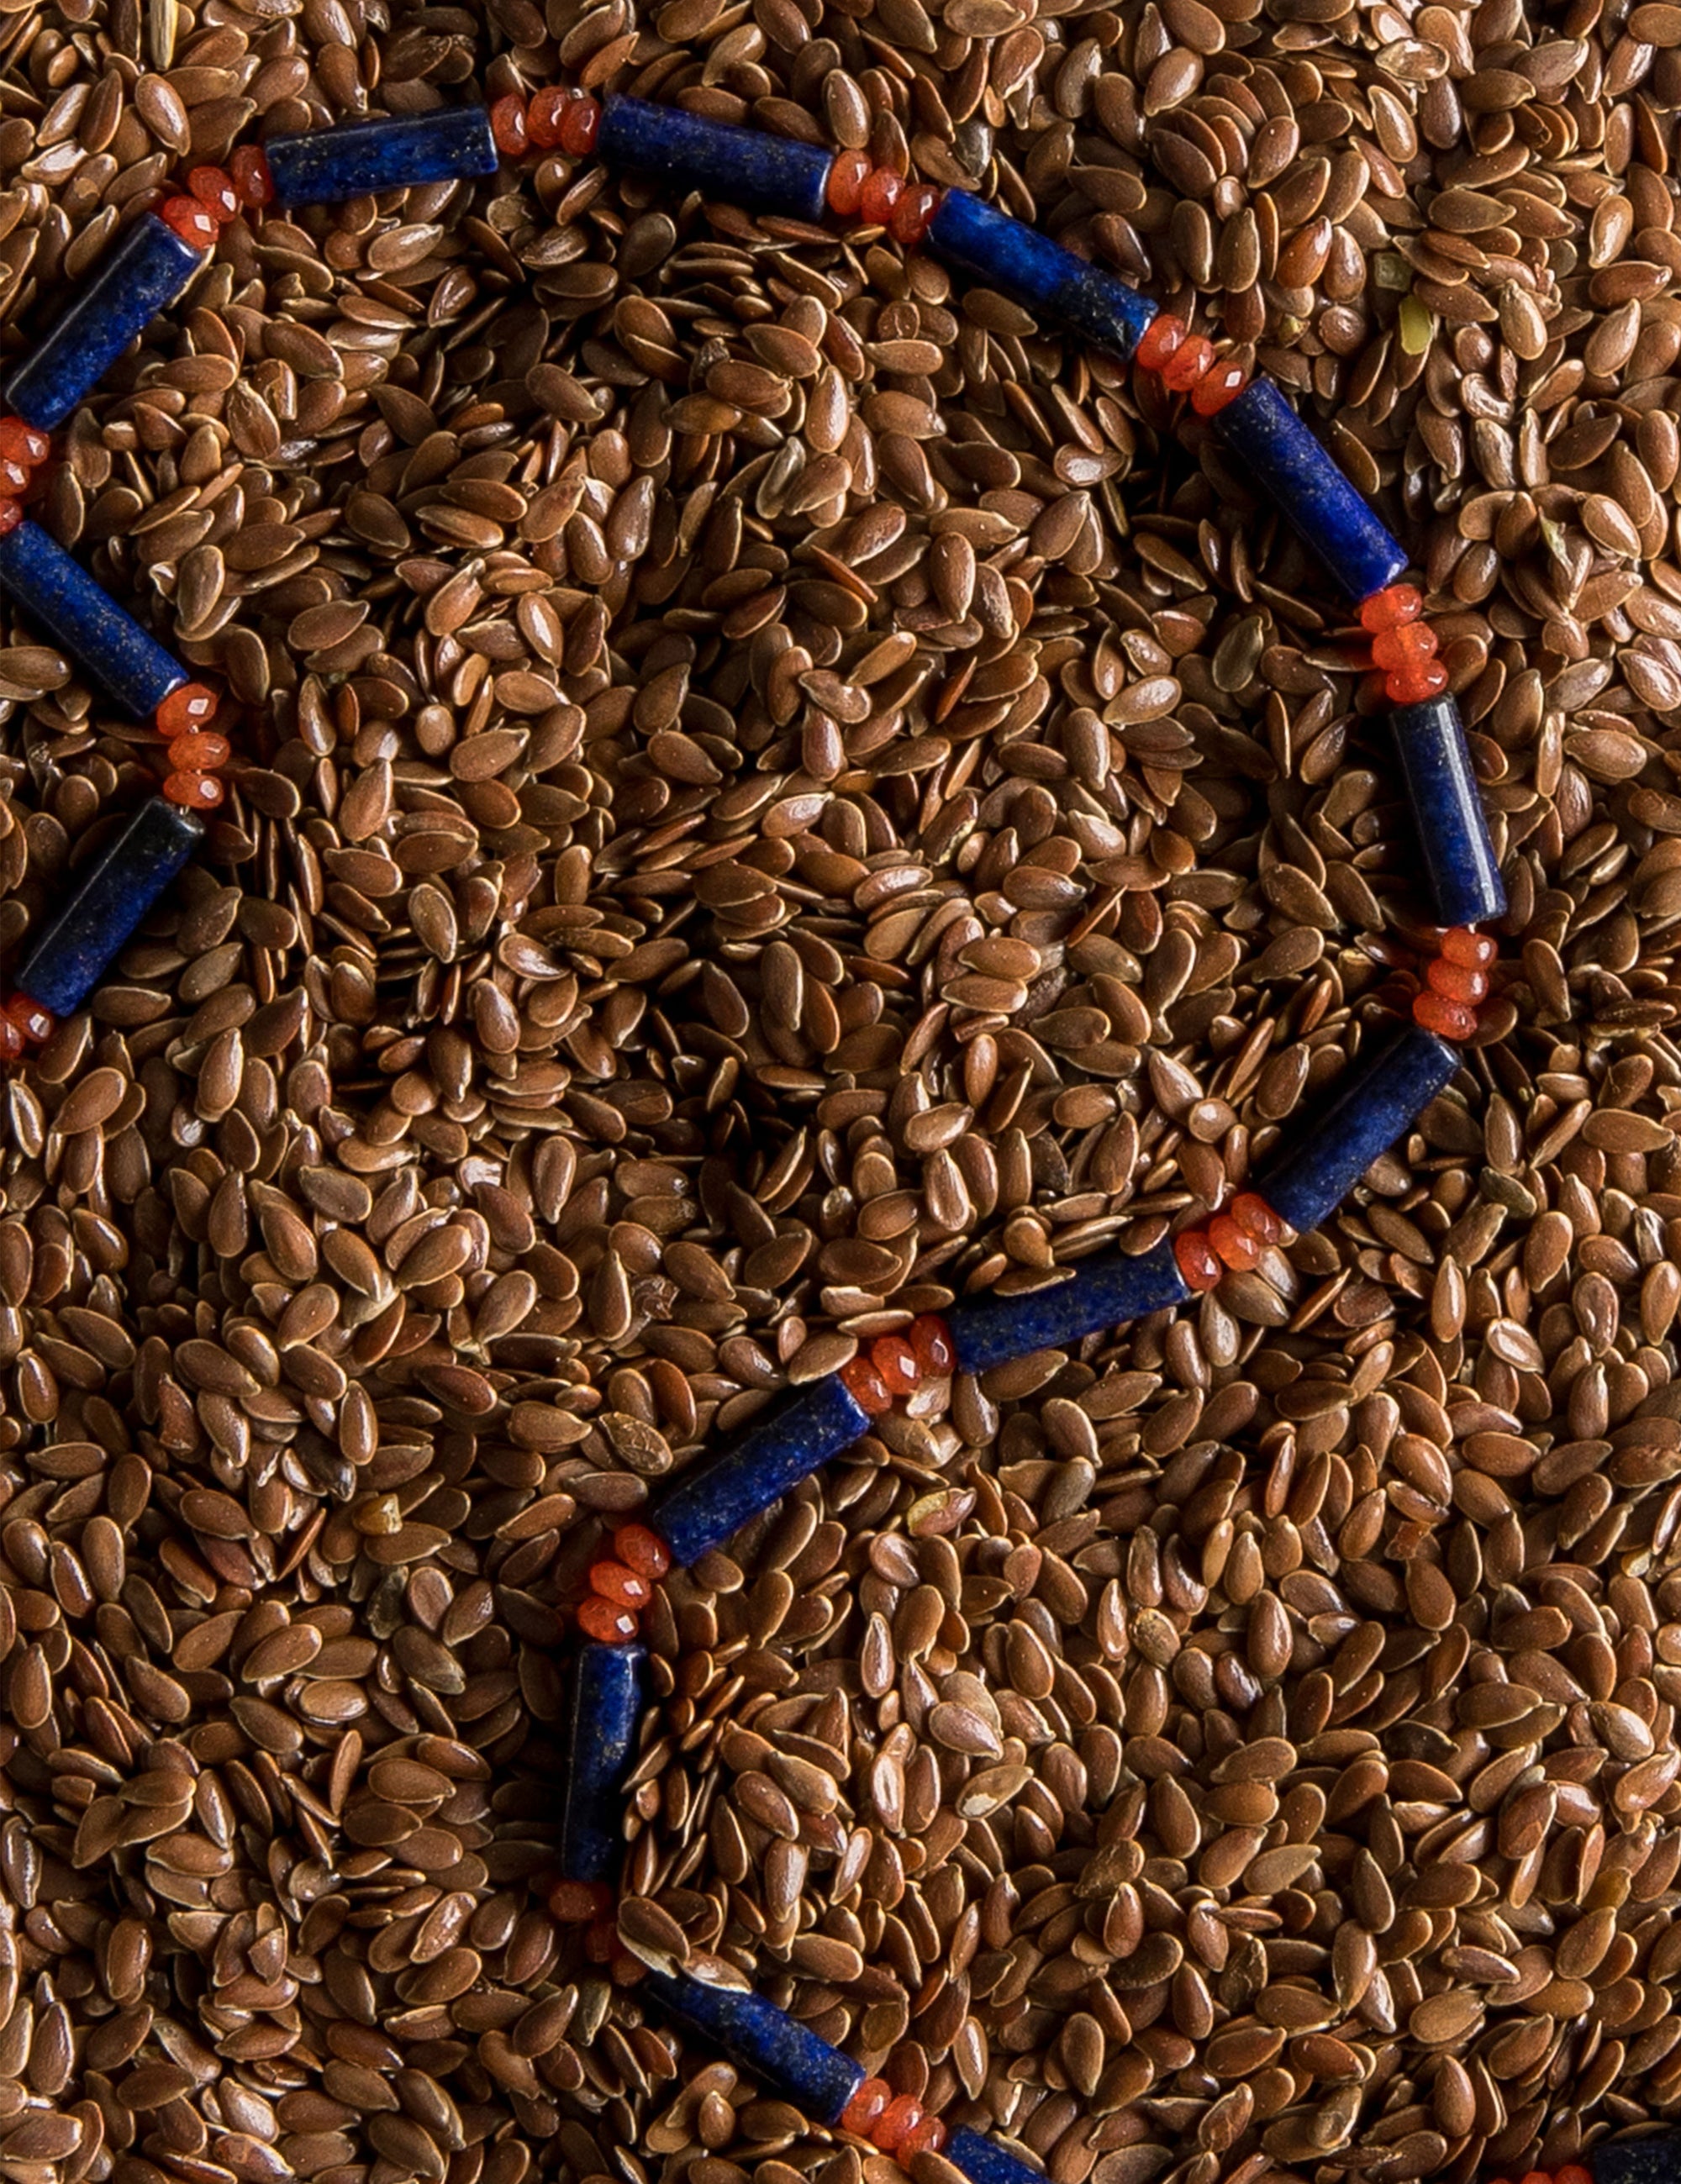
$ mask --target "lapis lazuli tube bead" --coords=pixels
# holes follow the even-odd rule
[[[1681,2184],[1681,2133],[1664,2130],[1598,2144],[1582,2158],[1595,2184]]]
[[[416,115],[366,119],[342,125],[270,139],[264,144],[278,203],[289,208],[343,202],[354,198],[427,184],[484,177],[495,173],[499,158],[487,111],[480,107],[466,107]]]
[[[99,587],[96,581],[38,525],[26,519],[0,539],[0,588],[137,720],[148,720],[165,696],[188,680],[185,669]]]
[[[561,1870],[565,1879],[587,1882],[613,1881],[624,1849],[623,1785],[637,1738],[643,1704],[646,1648],[639,1644],[613,1645],[591,1641],[582,1646],[572,1670],[565,1728],[567,1766],[563,1786],[559,1850]]]
[[[18,989],[61,1018],[81,1006],[170,883],[184,867],[204,838],[204,827],[197,817],[157,796],[142,805],[109,849],[83,873],[70,876],[70,898],[42,931],[16,979]]]
[[[1093,344],[1127,360],[1159,307],[1115,276],[967,192],[947,190],[929,231],[927,242],[947,259],[1037,312],[1054,315]]]
[[[1257,1186],[1270,1206],[1298,1233],[1315,1229],[1338,1207],[1375,1161],[1389,1148],[1449,1081],[1460,1063],[1458,1049],[1433,1033],[1412,1025],[1357,1062],[1339,1085],[1335,1101],[1297,1148]]]
[[[1461,719],[1455,699],[1446,695],[1397,708],[1391,720],[1406,791],[1418,826],[1420,842],[1438,922],[1443,927],[1467,926],[1502,916],[1508,906]]]
[[[942,2150],[945,2158],[971,2180],[971,2184],[1046,2184],[1043,2173],[990,2139],[969,2129],[960,2128],[951,2134]]]
[[[835,1373],[811,1384],[733,1448],[680,1481],[649,1520],[668,1546],[675,1565],[688,1567],[777,1502],[791,1488],[868,1430],[870,1418]]]
[[[205,256],[186,242],[154,214],[148,213],[127,229],[100,260],[42,341],[0,384],[0,398],[16,415],[41,430],[50,430],[67,417],[155,316],[179,299]]]
[[[1358,603],[1395,581],[1409,565],[1407,554],[1271,381],[1259,376],[1215,416],[1215,427],[1232,454],[1241,460],[1264,499],[1275,504],[1348,595]]]
[[[989,1297],[956,1307],[946,1315],[960,1370],[975,1373],[1036,1351],[1057,1347],[1184,1301],[1191,1294],[1169,1244],[1164,1243],[1135,1257],[1114,1251],[1081,1263],[1074,1280],[1025,1295]]]
[[[676,190],[694,190],[742,206],[815,223],[823,217],[832,151],[780,136],[711,120],[677,108],[612,94],[606,101],[596,148],[602,159],[655,176]]]
[[[649,1973],[642,1989],[733,2059],[742,2068],[792,2102],[811,2120],[829,2126],[835,2124],[867,2075],[863,2067],[785,2012],[754,1992],[710,1985],[685,1974]]]

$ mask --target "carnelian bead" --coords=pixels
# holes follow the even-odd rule
[[[874,2142],[880,2149],[890,2153],[895,2153],[910,2132],[921,2125],[924,2114],[921,2103],[911,2095],[901,2095],[892,2100],[878,2120],[872,2134]]]
[[[615,1606],[633,1611],[647,1604],[652,1596],[651,1583],[628,1566],[612,1559],[594,1563],[589,1572],[589,1583],[594,1593]]]
[[[229,740],[217,734],[201,731],[189,733],[172,739],[168,749],[168,760],[173,772],[213,772],[226,765],[232,753]]]
[[[611,1962],[617,1948],[617,1922],[610,1918],[594,1922],[588,1930],[585,1939],[585,1952],[590,1961],[605,1965]]]
[[[875,2121],[885,2113],[893,2098],[891,2089],[885,2081],[878,2077],[866,2078],[850,2099],[840,2119],[840,2126],[854,2136],[869,2138]]]
[[[1449,1000],[1427,988],[1418,992],[1413,1002],[1413,1017],[1421,1027],[1459,1042],[1470,1039],[1476,1033],[1477,1022],[1475,1011],[1466,1005]]]
[[[230,177],[242,207],[257,209],[272,202],[276,189],[266,154],[260,146],[249,145],[237,148],[230,159]]]
[[[22,521],[24,512],[20,504],[15,500],[0,499],[0,536],[7,535]]]
[[[22,1034],[7,1016],[0,1012],[0,1064],[11,1063],[20,1058],[25,1050],[25,1042]]]
[[[1177,392],[1187,392],[1194,387],[1214,363],[1214,344],[1204,335],[1193,335],[1187,337],[1162,368],[1159,376],[1164,387]]]
[[[231,177],[226,171],[209,164],[192,169],[187,176],[187,187],[191,194],[209,210],[219,225],[226,225],[237,216],[240,203]]]
[[[20,498],[28,489],[31,481],[30,465],[14,458],[0,457],[0,496],[14,499]]]
[[[547,1903],[551,1914],[561,1924],[583,1925],[610,1916],[613,1906],[612,1891],[607,1884],[562,1880],[555,1884],[548,1894]]]
[[[1135,351],[1136,362],[1146,370],[1160,371],[1187,338],[1188,331],[1183,321],[1172,314],[1159,313],[1142,336]]]
[[[1237,398],[1248,383],[1248,374],[1243,366],[1230,360],[1215,365],[1199,380],[1192,393],[1192,406],[1197,415],[1206,417],[1215,415]]]
[[[178,686],[160,702],[154,715],[154,726],[161,735],[172,741],[175,738],[205,726],[216,712],[219,701],[216,693],[204,684],[189,682]]]
[[[1247,1192],[1239,1195],[1233,1201],[1230,1210],[1232,1217],[1241,1228],[1264,1245],[1276,1243],[1283,1234],[1284,1223],[1259,1193]]]
[[[205,251],[215,246],[221,227],[215,215],[197,198],[189,195],[177,195],[166,199],[159,209],[159,216],[180,238],[195,250]]]
[[[570,102],[560,118],[560,148],[570,156],[581,158],[594,150],[601,125],[602,111],[600,102],[588,95],[579,95]]]
[[[32,468],[43,461],[50,452],[51,442],[47,434],[18,417],[9,416],[0,420],[0,458]]]
[[[947,2137],[946,2128],[940,2118],[925,2114],[922,2121],[911,2131],[900,2143],[895,2157],[902,2166],[906,2166],[923,2152],[939,2152],[943,2146]]]
[[[865,224],[886,226],[904,189],[903,179],[888,169],[874,169],[865,181],[861,193],[860,211]]]
[[[494,101],[489,112],[494,139],[498,150],[509,159],[523,156],[529,148],[526,102],[519,94],[509,93]]]
[[[880,1416],[892,1407],[892,1395],[877,1367],[869,1357],[860,1353],[840,1369],[843,1384],[868,1417]]]
[[[163,794],[167,800],[187,810],[199,811],[213,809],[225,800],[226,787],[217,775],[197,772],[179,772],[167,775],[163,786]]]
[[[1440,695],[1446,688],[1449,679],[1447,669],[1438,660],[1428,659],[1407,669],[1392,672],[1386,679],[1385,692],[1392,705],[1412,705]]]
[[[896,1396],[910,1394],[919,1384],[922,1374],[917,1357],[910,1344],[897,1334],[878,1338],[871,1346],[870,1359],[891,1392]]]
[[[671,1553],[664,1540],[648,1526],[634,1522],[619,1526],[613,1535],[613,1546],[617,1558],[642,1577],[655,1582],[664,1576],[671,1566]]]
[[[1593,2184],[1590,2172],[1579,2164],[1569,2164],[1561,2168],[1554,2176],[1553,2184]]]
[[[1416,621],[1423,612],[1423,599],[1417,588],[1410,585],[1400,584],[1387,587],[1369,596],[1359,607],[1359,618],[1362,627],[1374,636]]]
[[[855,219],[860,209],[863,187],[873,169],[868,153],[857,149],[840,152],[832,162],[826,183],[825,197],[829,209],[840,218]]]
[[[1556,2184],[1556,2179],[1551,2176],[1546,2172],[1535,2170],[1526,2173],[1522,2181],[1522,2184]]]
[[[1466,928],[1449,928],[1444,933],[1438,944],[1440,955],[1449,962],[1475,969],[1483,969],[1494,962],[1498,953],[1498,944],[1493,937]]]
[[[1259,1263],[1259,1243],[1228,1213],[1220,1213],[1211,1220],[1208,1234],[1209,1242],[1226,1267],[1234,1271],[1249,1271]]]
[[[922,242],[939,209],[942,192],[924,184],[907,187],[893,209],[889,225],[892,237],[906,248],[913,248]]]
[[[639,1626],[636,1616],[629,1610],[617,1607],[598,1595],[590,1595],[579,1604],[577,1618],[579,1627],[591,1638],[607,1644],[625,1643],[636,1637]]]
[[[555,149],[561,142],[561,125],[565,111],[575,96],[565,87],[550,86],[539,90],[533,95],[526,111],[526,129],[530,143],[539,150]]]
[[[1373,666],[1387,671],[1401,671],[1434,658],[1440,644],[1433,630],[1427,623],[1415,622],[1380,632],[1372,639],[1371,655]]]
[[[1445,959],[1438,958],[1429,962],[1425,974],[1430,988],[1450,1000],[1468,1004],[1480,1003],[1488,994],[1490,983],[1485,972],[1448,962]]]
[[[1187,1230],[1175,1239],[1174,1251],[1180,1270],[1188,1285],[1194,1290],[1204,1291],[1214,1289],[1221,1279],[1221,1262],[1204,1231]]]
[[[51,1011],[25,994],[20,993],[11,996],[5,1004],[5,1015],[26,1043],[41,1045],[50,1037],[55,1027],[56,1020]]]
[[[948,1327],[943,1318],[935,1314],[924,1314],[913,1320],[907,1334],[924,1376],[941,1379],[952,1373],[956,1368],[956,1353]]]

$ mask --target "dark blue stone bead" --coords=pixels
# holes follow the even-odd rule
[[[137,719],[148,720],[166,695],[187,680],[186,671],[39,526],[26,519],[0,539],[0,589],[18,603],[51,638]]]
[[[689,1567],[772,1505],[799,1482],[868,1431],[870,1418],[835,1373],[810,1384],[734,1447],[682,1479],[649,1520],[670,1548],[674,1565]]]
[[[70,875],[70,898],[39,934],[16,980],[19,989],[61,1018],[77,1011],[204,838],[202,822],[158,796],[142,805],[114,843],[83,872]]]
[[[488,114],[482,107],[466,107],[416,115],[373,119],[270,140],[262,146],[274,180],[276,202],[285,207],[341,203],[357,197],[427,184],[489,176],[496,171],[499,158]]]
[[[0,390],[5,405],[28,423],[45,431],[62,423],[154,318],[179,298],[205,258],[149,212],[130,226],[101,259],[42,340],[8,376]]]
[[[1245,465],[1263,499],[1276,504],[1349,596],[1359,602],[1395,581],[1408,566],[1408,556],[1271,381],[1258,377],[1215,417],[1215,426],[1229,449]]]
[[[596,149],[604,159],[654,175],[675,190],[698,190],[711,198],[810,222],[822,219],[833,152],[786,138],[706,120],[679,109],[623,96],[610,96],[606,101]]]
[[[997,210],[975,194],[951,189],[946,192],[927,235],[930,246],[972,275],[1042,314],[1055,315],[1094,345],[1127,359],[1159,308],[1113,273],[1084,259],[1032,228]]]
[[[1023,1295],[995,1296],[959,1306],[946,1315],[961,1370],[976,1373],[1038,1350],[1058,1347],[1186,1301],[1190,1293],[1169,1244],[1164,1243],[1137,1256],[1112,1251],[1081,1262],[1073,1281]]]
[[[711,1986],[687,1975],[650,1972],[641,1989],[722,2050],[752,2076],[794,2103],[812,2121],[835,2125],[866,2076],[863,2068],[774,2005],[750,1992]]]
[[[1414,1025],[1358,1061],[1338,1084],[1334,1101],[1295,1150],[1256,1186],[1279,1217],[1299,1233],[1316,1228],[1337,1208],[1375,1161],[1389,1148],[1449,1081],[1460,1065],[1460,1052],[1451,1043]]]
[[[1583,2159],[1596,2184],[1681,2184],[1681,2134],[1666,2129],[1596,2145]]]
[[[971,2184],[1045,2184],[1044,2173],[992,2141],[969,2128],[960,2128],[951,2134],[942,2149],[943,2156],[971,2180]]]
[[[616,1880],[624,1845],[623,1783],[637,1739],[642,1710],[646,1648],[639,1644],[612,1645],[591,1641],[581,1646],[572,1673],[564,1726],[568,1763],[562,1793],[559,1852],[561,1875],[573,1880],[595,1882]]]
[[[1508,902],[1497,864],[1460,713],[1451,695],[1399,707],[1391,716],[1400,765],[1415,817],[1438,922],[1444,927],[1467,926],[1503,916]]]

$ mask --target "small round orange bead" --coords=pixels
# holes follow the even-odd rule
[[[652,1596],[652,1584],[629,1567],[616,1561],[607,1560],[594,1563],[589,1572],[589,1582],[593,1593],[615,1606],[632,1611],[647,1604]]]
[[[522,157],[529,148],[526,101],[522,96],[511,92],[494,100],[489,111],[494,140],[499,151],[507,158]]]
[[[1413,1004],[1414,1019],[1421,1027],[1455,1041],[1466,1041],[1474,1036],[1477,1027],[1477,1012],[1467,1005],[1452,1000],[1427,988],[1416,995]]]
[[[1490,986],[1487,973],[1437,958],[1427,965],[1426,977],[1430,988],[1450,1000],[1472,1005],[1485,1000]]]
[[[241,206],[251,209],[261,208],[274,201],[275,184],[265,153],[260,146],[249,145],[238,148],[230,159],[230,176]]]
[[[626,1643],[636,1637],[639,1626],[636,1616],[629,1610],[617,1607],[597,1595],[590,1595],[579,1604],[577,1615],[578,1624],[589,1637],[606,1644]]]
[[[599,100],[582,93],[569,103],[560,120],[560,148],[572,157],[584,157],[595,149],[601,125],[602,109]]]
[[[860,212],[865,223],[871,226],[886,226],[905,187],[903,179],[890,170],[874,168],[865,181],[861,192]]]
[[[1228,361],[1216,364],[1204,375],[1192,391],[1192,408],[1197,415],[1206,417],[1215,415],[1237,398],[1248,383],[1248,376],[1243,365]]]
[[[875,2121],[885,2114],[893,2098],[891,2086],[880,2077],[866,2078],[852,2097],[840,2118],[840,2127],[857,2137],[870,2138]]]
[[[839,152],[831,164],[826,183],[825,194],[828,209],[840,218],[856,218],[861,208],[863,187],[872,170],[872,163],[867,152],[853,149]]]
[[[1444,931],[1438,944],[1441,956],[1450,963],[1476,969],[1485,969],[1494,962],[1498,954],[1498,943],[1492,936],[1480,933],[1472,928],[1457,928]]]
[[[1246,1191],[1235,1198],[1230,1209],[1232,1217],[1243,1230],[1265,1246],[1276,1243],[1283,1236],[1284,1223],[1260,1195]]]
[[[1441,694],[1447,688],[1449,677],[1446,668],[1439,660],[1429,659],[1405,670],[1393,671],[1386,679],[1385,692],[1393,705],[1410,705],[1421,703]]]
[[[910,1394],[920,1382],[921,1372],[915,1351],[909,1342],[898,1334],[888,1334],[877,1339],[871,1346],[871,1360],[891,1393],[897,1396]]]
[[[19,993],[11,996],[4,1005],[5,1015],[26,1043],[38,1045],[48,1039],[55,1028],[56,1020],[52,1012],[27,995]]]
[[[1594,2184],[1590,2173],[1583,2164],[1571,2164],[1560,2168],[1554,2176],[1553,2184]]]
[[[1226,1268],[1235,1271],[1249,1271],[1258,1265],[1260,1254],[1259,1244],[1228,1213],[1215,1215],[1208,1230],[1209,1242]]]
[[[841,1378],[844,1384],[868,1417],[878,1417],[891,1408],[892,1395],[878,1368],[868,1357],[860,1353],[841,1368]]]
[[[607,1884],[562,1880],[553,1886],[547,1897],[548,1908],[558,1922],[569,1925],[584,1925],[607,1917],[612,1914],[613,1902],[612,1891]]]
[[[31,482],[31,467],[16,458],[0,457],[0,495],[16,499],[26,493]]]
[[[222,803],[226,795],[225,783],[215,775],[197,772],[170,772],[163,783],[163,794],[167,800],[187,810],[203,811],[215,808]]]
[[[1222,1264],[1204,1232],[1187,1229],[1174,1240],[1175,1256],[1185,1280],[1192,1290],[1205,1291],[1214,1289],[1221,1279]]]
[[[908,1337],[924,1377],[942,1378],[951,1374],[956,1368],[956,1353],[948,1327],[943,1318],[935,1314],[924,1314],[913,1320],[908,1330]]]
[[[1183,321],[1172,314],[1159,313],[1142,336],[1135,351],[1135,360],[1142,369],[1159,372],[1187,339],[1188,330]]]
[[[23,521],[24,511],[19,502],[14,499],[0,499],[0,536],[7,535]]]
[[[911,2095],[901,2095],[894,2099],[879,2119],[872,2135],[874,2142],[883,2152],[896,2153],[908,2136],[922,2123],[924,2114],[921,2103]]]
[[[219,701],[216,693],[201,683],[189,682],[178,686],[160,702],[154,716],[154,725],[160,734],[171,740],[181,735],[204,727],[214,717]]]
[[[51,443],[47,434],[14,415],[0,419],[0,458],[32,468],[42,462],[50,452]]]
[[[671,1553],[664,1540],[648,1526],[634,1522],[618,1527],[613,1535],[613,1547],[618,1560],[647,1580],[654,1582],[663,1577],[671,1567]]]
[[[1410,585],[1392,585],[1378,591],[1362,602],[1358,611],[1361,626],[1374,636],[1416,621],[1423,612],[1423,599],[1417,588]]]
[[[561,120],[573,96],[567,88],[550,86],[534,92],[526,110],[526,129],[530,143],[539,150],[555,149],[561,142]]]
[[[1544,2172],[1536,2170],[1525,2173],[1521,2184],[1556,2184],[1556,2179]]]
[[[940,207],[942,192],[927,185],[917,185],[906,188],[893,209],[889,224],[892,237],[906,248],[914,248],[923,242]]]
[[[227,764],[232,748],[227,739],[213,733],[195,731],[177,737],[170,743],[167,755],[171,769],[176,772],[213,772]]]
[[[215,215],[196,197],[182,194],[167,198],[159,209],[159,217],[186,243],[202,253],[214,247],[220,235],[220,225]]]
[[[895,2157],[901,2166],[906,2166],[924,2152],[939,2152],[946,2142],[947,2134],[945,2125],[939,2118],[930,2114],[924,2114],[923,2120],[910,2131],[900,2143]]]
[[[1213,344],[1204,335],[1188,336],[1159,371],[1163,385],[1176,392],[1189,392],[1214,364]]]
[[[1425,622],[1413,622],[1379,632],[1371,642],[1372,665],[1385,671],[1402,671],[1434,658],[1440,644],[1434,631]]]
[[[217,167],[208,165],[193,168],[186,177],[188,192],[209,210],[219,226],[228,224],[238,215],[239,198],[230,174]]]
[[[0,1064],[9,1064],[20,1059],[25,1052],[25,1042],[21,1033],[3,1012],[0,1012]]]

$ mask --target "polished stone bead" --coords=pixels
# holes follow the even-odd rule
[[[40,526],[26,519],[0,538],[0,590],[20,605],[32,621],[136,719],[149,720],[166,695],[187,680],[186,671]]]
[[[1681,2184],[1681,2135],[1671,2128],[1596,2144],[1585,2158],[1594,2184]]]
[[[1419,844],[1437,923],[1447,927],[1469,926],[1503,916],[1507,901],[1458,706],[1452,696],[1443,696],[1396,709],[1391,718],[1401,772],[1417,827]]]
[[[1432,1032],[1414,1025],[1360,1056],[1340,1080],[1330,1107],[1299,1136],[1296,1149],[1259,1186],[1267,1202],[1286,1223],[1301,1234],[1314,1229],[1332,1213],[1377,1158],[1389,1149],[1451,1078],[1460,1062],[1454,1045]]]
[[[642,1710],[646,1648],[639,1644],[606,1644],[591,1641],[580,1647],[570,1680],[563,1730],[567,1763],[562,1780],[559,1857],[561,1871],[567,1880],[600,1883],[616,1880],[623,1849],[623,1780],[636,1743]]]
[[[140,805],[112,844],[84,869],[68,877],[69,898],[36,938],[15,980],[18,989],[60,1017],[72,1014],[86,1000],[165,889],[186,865],[203,839],[204,824],[192,815],[155,796]]]
[[[946,1315],[961,1371],[976,1373],[1039,1350],[1060,1346],[1184,1301],[1191,1293],[1170,1244],[1164,1243],[1136,1257],[1112,1251],[1081,1262],[1071,1280],[1025,1295],[992,1296],[957,1306]]]
[[[148,212],[123,232],[80,281],[72,298],[43,337],[0,384],[0,400],[29,424],[47,430],[65,420],[153,319],[180,298],[204,258],[156,216]]]
[[[710,1985],[688,1975],[650,1972],[640,1989],[718,2048],[764,2086],[783,2095],[813,2122],[834,2126],[866,2077],[863,2068],[785,2012],[754,1992]]]
[[[1045,2184],[1044,2173],[991,2139],[966,2127],[952,2131],[943,2149],[944,2158],[961,2170],[975,2184]]]
[[[1407,566],[1408,556],[1305,423],[1269,379],[1257,378],[1215,417],[1215,426],[1226,447],[1248,475],[1263,504],[1274,506],[1289,521],[1347,596],[1360,601],[1390,584]]]
[[[835,1373],[807,1386],[735,1446],[685,1475],[659,1507],[651,1520],[679,1567],[690,1566],[783,1496],[790,1489],[868,1430],[869,1416]]]
[[[473,105],[416,115],[375,118],[271,139],[264,145],[277,203],[285,208],[341,203],[354,198],[426,184],[484,177],[494,174],[500,161],[488,112]]]
[[[834,156],[829,150],[758,131],[710,120],[678,108],[623,96],[607,98],[595,148],[605,159],[656,176],[675,191],[695,190],[723,202],[815,223],[824,215],[828,175]]]
[[[1036,230],[1001,212],[974,193],[948,189],[927,232],[926,244],[971,275],[1041,314],[1058,318],[1086,341],[1124,359],[1129,359],[1158,308],[1114,274],[1075,254]]]

